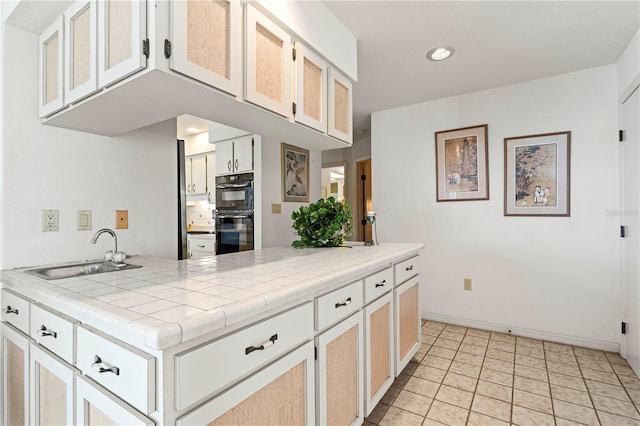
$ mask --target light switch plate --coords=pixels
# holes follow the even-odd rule
[[[273,203],[272,206],[271,211],[272,209],[272,214],[281,214],[281,204],[277,203]]]
[[[128,229],[128,210],[116,210],[116,229]]]
[[[92,230],[92,214],[91,210],[77,210],[77,231]]]

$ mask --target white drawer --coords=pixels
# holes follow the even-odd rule
[[[321,330],[358,310],[362,307],[363,295],[362,281],[357,281],[353,283],[325,295],[316,298],[316,330]]]
[[[3,288],[1,292],[2,309],[1,314],[2,321],[4,321],[12,325],[24,333],[29,335],[29,308],[30,300],[27,299],[8,289]]]
[[[394,265],[395,277],[395,287],[401,284],[410,278],[419,274],[419,256],[415,256],[404,261],[398,263]]]
[[[38,343],[47,348],[70,364],[74,365],[75,341],[75,326],[80,322],[63,314],[49,309],[37,303],[31,303],[31,323],[30,336]]]
[[[393,271],[390,267],[379,272],[369,276],[364,279],[365,305],[376,299],[389,291],[393,288]]]
[[[175,359],[176,381],[176,408],[180,410],[224,388],[250,373],[257,370],[289,350],[313,337],[313,305],[308,303],[268,319],[195,349],[176,355]]]
[[[86,325],[77,326],[77,367],[85,374],[145,414],[155,411],[155,358],[125,343],[117,341]]]
[[[215,252],[215,240],[211,239],[193,239],[193,238],[189,240],[189,249],[193,251],[200,251]]]

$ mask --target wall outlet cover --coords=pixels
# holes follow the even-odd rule
[[[51,209],[42,209],[42,232],[55,232],[59,231],[59,210]]]
[[[128,210],[116,210],[116,229],[128,229]]]
[[[277,203],[273,203],[272,206],[271,211],[272,209],[272,214],[281,214],[281,204]]]
[[[472,290],[472,279],[470,278],[464,278],[464,290]]]

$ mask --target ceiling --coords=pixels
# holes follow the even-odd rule
[[[353,89],[355,140],[368,136],[372,112],[483,90],[609,64],[616,62],[640,26],[640,1],[352,1],[330,0],[324,3],[358,40],[358,80]],[[443,62],[431,62],[425,56],[427,51],[441,45],[454,46],[456,53]]]

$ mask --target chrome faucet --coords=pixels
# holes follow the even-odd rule
[[[110,229],[106,228],[105,228],[98,230],[94,235],[91,240],[91,244],[96,244],[97,240],[100,235],[104,233],[108,233],[113,237],[114,245],[112,256],[116,256],[114,255],[118,252],[117,249],[117,237],[114,231]]]

